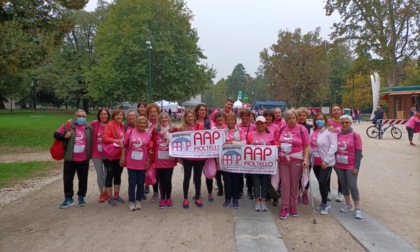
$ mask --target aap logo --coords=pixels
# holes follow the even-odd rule
[[[222,163],[225,165],[239,165],[241,162],[241,156],[240,151],[241,149],[239,147],[239,151],[238,153],[237,149],[231,149],[224,152],[222,156]]]
[[[186,135],[180,135],[176,138],[173,140],[172,145],[172,149],[175,151],[188,151],[188,148],[191,147],[191,140],[189,136],[191,136],[188,134],[184,134]]]

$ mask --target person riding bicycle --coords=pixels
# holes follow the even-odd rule
[[[379,133],[378,138],[381,139],[383,134],[382,129],[382,120],[385,119],[386,119],[385,111],[380,107],[382,106],[377,106],[377,108],[375,112],[374,113],[376,121],[377,126],[379,130]]]

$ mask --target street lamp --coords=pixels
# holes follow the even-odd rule
[[[146,43],[147,48],[148,52],[148,56],[149,72],[149,79],[148,96],[149,103],[153,102],[152,101],[152,79],[151,70],[152,72],[151,65],[151,55],[152,45],[150,39],[150,32],[148,32]]]

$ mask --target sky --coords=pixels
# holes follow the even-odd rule
[[[259,54],[264,48],[268,48],[277,42],[277,37],[279,30],[288,30],[292,32],[297,28],[301,28],[303,34],[321,27],[321,37],[328,40],[333,23],[339,21],[338,15],[327,17],[324,10],[325,0],[186,0],[187,5],[195,15],[191,26],[197,30],[199,38],[199,46],[207,57],[203,62],[216,69],[217,73],[215,82],[230,75],[237,64],[243,64],[247,73],[253,76],[261,64]],[[90,0],[85,9],[92,12],[96,7],[96,0]]]

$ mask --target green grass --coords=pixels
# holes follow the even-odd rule
[[[6,163],[0,164],[0,188],[10,186],[16,183],[16,182],[35,177],[44,176],[50,175],[52,170],[57,167],[58,163],[50,161],[40,161],[38,162],[12,163]]]
[[[35,111],[33,110],[13,110],[13,113],[10,113],[10,110],[0,110],[0,147],[11,147],[12,152],[17,147],[25,147],[46,150],[52,145],[54,132],[69,119],[74,118],[74,111],[70,110]],[[87,122],[96,119],[96,112],[88,114]]]

